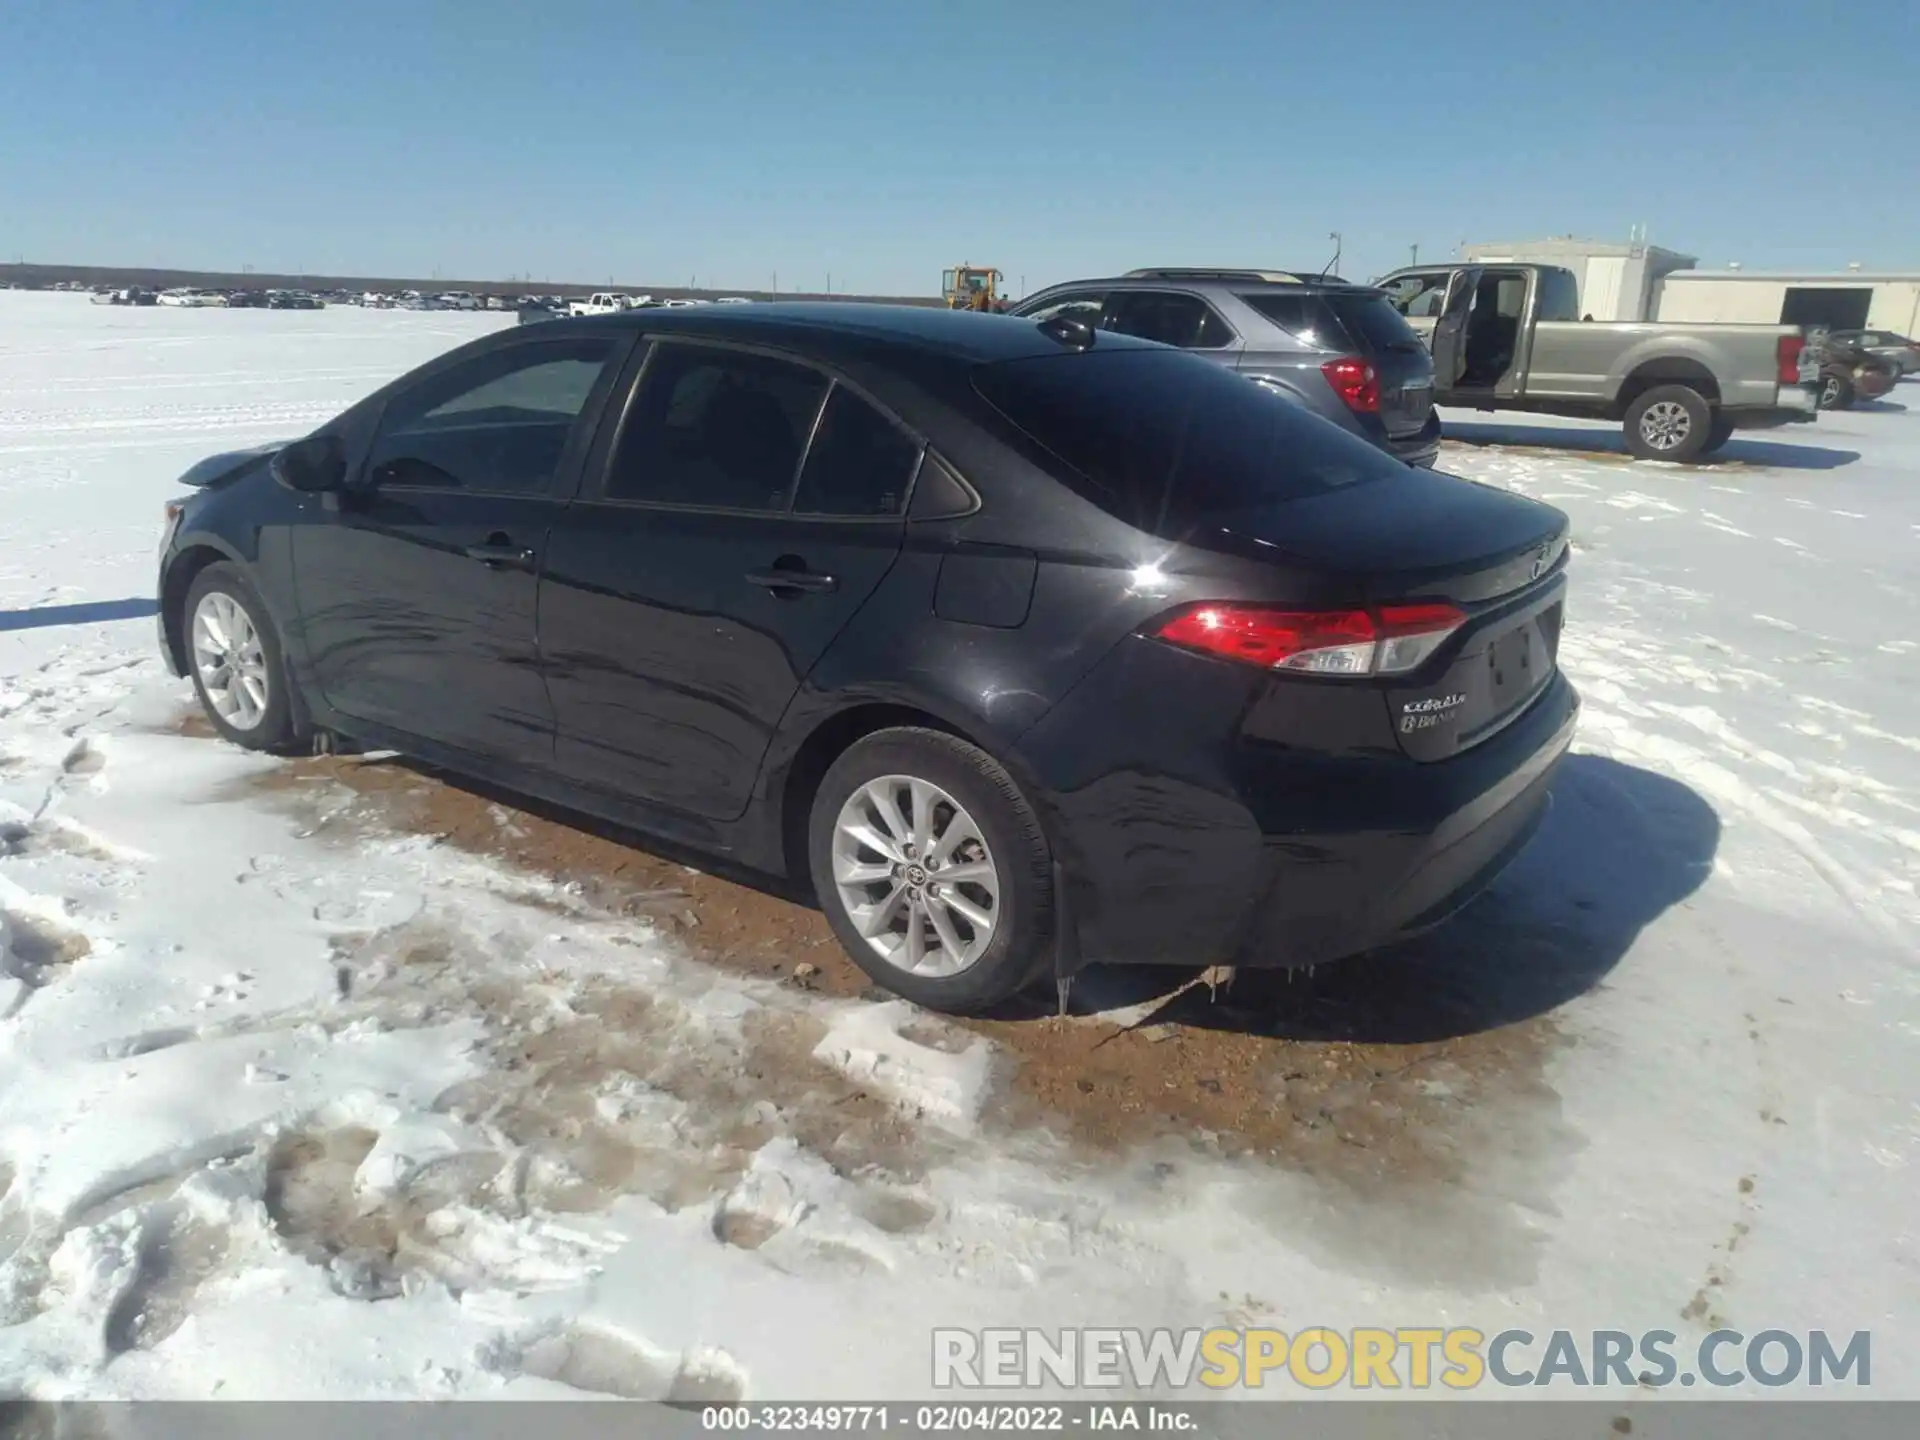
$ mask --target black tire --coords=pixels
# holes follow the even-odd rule
[[[1704,455],[1717,452],[1727,444],[1735,432],[1735,428],[1731,419],[1723,415],[1716,414],[1709,431],[1708,441],[1700,453]]]
[[[819,902],[843,947],[858,966],[879,985],[927,1008],[961,1015],[988,1009],[1027,988],[1049,970],[1053,955],[1055,920],[1051,853],[1035,811],[1009,775],[991,756],[964,740],[935,730],[901,727],[874,732],[852,745],[829,768],[814,796],[809,821],[809,864]],[[974,820],[999,880],[992,935],[977,959],[956,973],[944,976],[916,974],[884,957],[862,936],[848,912],[834,874],[834,836],[843,807],[868,783],[891,775],[927,781],[945,793]],[[882,892],[895,882],[879,881]]]
[[[218,562],[201,569],[190,585],[178,618],[182,647],[195,692],[210,723],[222,737],[244,748],[279,753],[299,749],[305,738],[302,711],[294,702],[282,645],[266,607],[242,571],[230,562]],[[196,647],[196,618],[208,596],[223,595],[243,612],[258,639],[267,700],[256,722],[239,726],[223,716],[202,675]]]
[[[1629,406],[1622,422],[1627,448],[1637,458],[1686,464],[1703,453],[1709,441],[1714,415],[1708,400],[1689,386],[1676,384],[1656,386],[1637,397]]]
[[[1825,410],[1850,410],[1854,406],[1856,398],[1855,388],[1849,378],[1840,374],[1823,375],[1818,395],[1818,408]]]

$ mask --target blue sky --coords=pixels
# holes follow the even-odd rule
[[[1570,233],[1623,239],[1630,224],[1713,265],[1920,268],[1920,2],[1822,5],[1774,0],[1311,4],[1293,0],[1059,0],[536,3],[527,0],[148,3],[0,0],[0,258],[490,279],[526,274],[558,280],[799,287],[927,293],[958,260],[998,264],[1015,287],[1160,262],[1322,266],[1344,234],[1343,273],[1365,276],[1472,241]]]

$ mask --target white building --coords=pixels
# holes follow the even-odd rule
[[[1876,273],[1851,271],[1840,274],[1753,272],[1730,268],[1710,271],[1693,270],[1665,277],[1658,287],[1653,314],[1659,320],[1777,324],[1826,325],[1838,329],[1872,328],[1912,336],[1920,326],[1920,273]]]
[[[1653,318],[1653,301],[1662,280],[1673,272],[1690,269],[1698,263],[1695,257],[1637,241],[1618,243],[1563,237],[1513,243],[1492,243],[1463,246],[1462,258],[1477,263],[1530,263],[1556,265],[1571,271],[1579,282],[1581,312],[1597,321],[1636,321]]]
[[[1579,282],[1581,312],[1600,322],[1644,320],[1819,325],[1840,329],[1872,328],[1908,335],[1920,334],[1920,273],[1822,273],[1752,272],[1731,266],[1723,270],[1701,270],[1695,257],[1635,240],[1622,243],[1559,237],[1522,242],[1475,244],[1462,247],[1462,259],[1477,263],[1529,263],[1559,265],[1571,271]]]

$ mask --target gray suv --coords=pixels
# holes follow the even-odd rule
[[[1066,315],[1102,328],[1172,345],[1230,367],[1364,438],[1411,465],[1432,466],[1438,451],[1441,427],[1433,406],[1433,364],[1422,339],[1378,290],[1322,275],[1267,270],[1143,269],[1116,278],[1075,281],[1053,286],[1022,301],[1011,313],[1038,320]]]

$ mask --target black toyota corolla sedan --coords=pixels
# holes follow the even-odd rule
[[[1302,966],[1350,955],[1438,922],[1487,884],[1536,829],[1579,705],[1555,664],[1566,583],[1567,520],[1559,511],[1503,491],[1413,468],[1204,359],[1078,323],[846,303],[636,311],[495,332],[400,378],[299,442],[203,461],[170,511],[158,572],[163,648],[226,739],[269,751],[310,747],[317,734],[401,753],[811,884],[845,948],[875,980],[924,1005],[965,1012],[1091,962]]]

